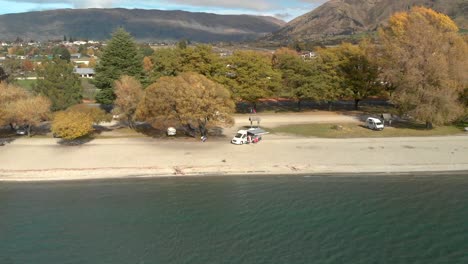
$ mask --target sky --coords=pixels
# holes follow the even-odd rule
[[[241,14],[264,15],[274,16],[287,21],[310,11],[327,1],[328,0],[0,0],[0,14],[16,13],[68,8],[129,8],[171,10],[183,10],[193,12],[204,12],[222,14]]]

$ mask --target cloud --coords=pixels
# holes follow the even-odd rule
[[[259,0],[239,0],[235,1],[229,0],[172,0],[168,3],[175,4],[195,6],[206,7],[228,8],[245,9],[261,11],[270,10],[277,8],[278,4],[274,3],[277,1]]]
[[[75,8],[108,8],[113,7],[114,2],[123,2],[125,1],[103,0],[49,0],[14,0],[16,1],[11,1],[9,2],[20,3],[18,2],[25,3],[29,3],[39,5],[52,5],[54,4],[69,5]]]
[[[114,1],[112,0],[81,0],[83,1],[77,0],[72,0],[71,2],[75,8],[109,8],[113,7]]]

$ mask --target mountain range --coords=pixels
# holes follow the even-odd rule
[[[252,40],[258,38],[281,28],[286,22],[273,17],[245,15],[219,15],[207,13],[197,13],[181,11],[169,11],[115,8],[117,9],[68,9],[28,12],[24,13],[0,15],[0,40],[13,40],[19,37],[25,40],[43,40],[61,39],[66,35],[75,39],[80,38],[85,39],[102,40],[109,39],[113,31],[118,27],[122,27],[128,31],[139,41],[175,41],[183,39],[199,42],[238,41]]]
[[[347,37],[357,34],[369,32],[374,32],[379,26],[384,25],[391,15],[396,12],[409,10],[412,6],[425,6],[448,15],[463,29],[468,29],[468,0],[330,0],[314,10],[299,17],[291,21],[279,30],[267,36],[264,40],[283,42],[288,42],[293,40],[304,41],[311,41],[324,40],[332,38]]]

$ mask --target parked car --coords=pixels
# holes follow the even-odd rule
[[[27,135],[27,129],[23,127],[19,127],[21,128],[16,129],[16,134],[19,135]]]
[[[370,117],[366,119],[366,127],[373,130],[383,130],[384,128],[384,124],[379,119]]]
[[[167,130],[167,135],[170,136],[175,136],[177,131],[176,128],[172,127],[169,127]]]

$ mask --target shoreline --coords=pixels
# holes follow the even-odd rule
[[[23,182],[68,181],[108,179],[157,178],[166,177],[249,176],[306,175],[312,176],[321,175],[376,175],[380,176],[404,174],[438,174],[451,173],[468,175],[468,142],[465,136],[419,138],[383,138],[338,139],[298,138],[271,136],[257,144],[238,146],[222,142],[164,142],[147,139],[105,139],[95,140],[93,144],[70,147],[56,145],[56,139],[22,139],[2,148],[0,152],[0,176],[0,182]]]
[[[83,177],[82,175],[62,177],[50,177],[52,176],[42,177],[14,176],[4,178],[0,172],[0,183],[36,183],[73,182],[92,181],[135,180],[139,179],[184,178],[198,178],[213,177],[217,178],[228,177],[321,177],[342,178],[369,177],[373,178],[388,177],[426,177],[437,176],[441,177],[454,176],[468,176],[468,170],[438,171],[419,171],[378,172],[331,172],[293,173],[289,172],[285,173],[263,173],[259,172],[245,173],[240,174],[236,173],[226,173],[220,174],[202,173],[178,175],[156,174],[129,174],[121,175],[113,173],[111,176],[105,175]],[[75,170],[60,170],[60,172],[69,172]]]

